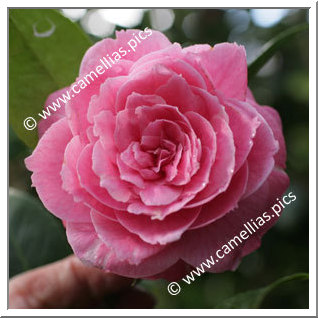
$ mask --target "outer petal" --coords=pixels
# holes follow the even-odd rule
[[[213,48],[210,45],[206,44],[195,44],[197,45],[192,45],[183,49],[185,51],[183,52],[189,53],[198,54],[205,51],[210,50]]]
[[[83,196],[83,201],[87,202],[91,207],[103,213],[105,210],[105,214],[112,218],[113,213],[110,213],[108,207],[115,209],[123,210],[127,207],[124,203],[114,200],[105,189],[100,186],[100,181],[96,174],[92,171],[92,165],[93,145],[87,145],[82,151],[77,163],[77,171],[80,181],[82,187],[87,191],[88,195]],[[93,197],[97,202],[91,202],[90,197]],[[106,205],[106,209],[102,207]]]
[[[87,50],[82,61],[80,69],[80,73],[81,75],[89,73],[93,69],[95,69],[97,65],[101,63],[100,59],[106,58],[110,63],[109,57],[112,57],[113,53],[119,52],[122,57],[117,63],[119,64],[123,60],[137,61],[141,57],[151,52],[159,50],[171,45],[171,43],[162,33],[157,31],[151,30],[152,34],[146,32],[141,36],[148,37],[136,46],[135,52],[132,52],[131,49],[128,45],[128,42],[135,39],[133,35],[138,35],[141,30],[128,30],[126,31],[122,30],[116,32],[116,39],[105,39],[98,42],[93,46]],[[124,57],[124,53],[120,52],[124,50],[126,50],[126,54]],[[131,52],[128,52],[129,49]]]
[[[174,43],[174,44],[162,50],[151,53],[141,58],[133,65],[131,69],[131,73],[135,73],[139,71],[144,71],[150,69],[157,64],[161,64],[168,68],[176,74],[181,75],[186,80],[189,85],[193,85],[205,89],[207,88],[204,79],[200,73],[193,66],[183,59],[182,48],[178,43]]]
[[[204,205],[203,206],[200,214],[194,223],[192,224],[191,229],[199,228],[207,225],[215,221],[231,211],[238,206],[238,203],[245,191],[248,178],[248,167],[246,163],[245,163],[240,170],[236,173],[232,179],[228,189],[209,202]]]
[[[256,191],[265,181],[271,172],[275,164],[274,156],[277,152],[279,148],[278,142],[275,138],[271,128],[260,113],[252,106],[248,103],[231,100],[227,100],[226,103],[239,110],[254,119],[256,115],[260,123],[259,127],[257,129],[256,134],[253,140],[253,146],[247,158],[249,169],[249,178],[245,195],[246,197]]]
[[[164,246],[158,245],[152,245],[147,243],[142,240],[135,234],[128,232],[122,225],[115,221],[111,221],[92,209],[91,215],[93,224],[96,231],[101,240],[110,248],[113,249],[117,257],[121,261],[127,261],[131,264],[137,265],[141,262],[146,258],[157,253],[164,248]],[[128,213],[126,212],[118,212],[121,213]]]
[[[38,128],[39,138],[41,138],[45,132],[51,125],[65,116],[65,106],[62,102],[61,104],[60,102],[61,108],[59,109],[55,112],[49,108],[51,115],[45,119],[41,119],[38,124]],[[56,100],[68,91],[69,87],[66,87],[61,89],[54,92],[54,93],[50,94],[45,103],[44,108],[46,111],[46,108],[54,102],[56,103]]]
[[[252,220],[256,221],[254,219],[261,214],[259,212],[255,217],[255,210],[265,212],[266,210],[271,217],[270,221],[266,223],[255,233],[256,235],[253,239],[247,240],[245,245],[242,251],[242,258],[260,247],[261,243],[261,239],[264,234],[277,222],[278,218],[272,213],[271,206],[275,203],[277,203],[276,198],[280,199],[288,187],[289,185],[289,178],[285,171],[284,171],[279,167],[275,167],[270,175],[268,179],[265,183],[258,191],[247,198],[239,205],[240,213],[248,218],[255,218]],[[267,193],[267,199],[265,196]]]
[[[66,228],[68,240],[72,247],[75,253],[85,264],[95,266],[104,270],[123,276],[128,277],[139,278],[153,276],[163,272],[173,265],[179,260],[172,245],[166,248],[160,252],[146,259],[138,265],[134,265],[130,264],[126,261],[120,261],[113,250],[107,247],[97,235],[93,226],[91,223],[67,223]]]
[[[40,140],[36,148],[31,156],[25,159],[26,167],[33,172],[32,179],[33,186],[35,186],[38,194],[45,207],[55,215],[60,218],[67,221],[86,221],[90,219],[89,210],[86,206],[81,203],[75,203],[72,196],[62,189],[62,180],[60,174],[62,167],[65,149],[72,136],[71,132],[67,124],[66,118],[62,118],[51,126],[46,132]]]
[[[279,148],[278,152],[274,155],[275,162],[277,165],[284,169],[286,168],[286,147],[284,138],[283,133],[282,125],[280,117],[277,111],[271,107],[267,106],[261,106],[257,105],[257,108],[260,114],[261,114],[272,129],[275,138],[279,143]]]
[[[211,50],[202,50],[198,53],[202,66],[206,68],[212,79],[213,84],[216,90],[222,94],[227,98],[235,98],[241,100],[245,100],[247,87],[247,66],[245,48],[236,44],[227,43],[216,44]]]
[[[204,53],[204,51],[209,51],[212,49],[210,45],[206,44],[202,44],[204,45],[195,45],[187,47],[183,49],[184,60],[200,73],[206,84],[207,90],[209,92],[215,95],[215,90],[212,79],[210,74],[204,65],[202,65],[200,55],[202,53]]]
[[[103,74],[99,75],[95,72],[96,75],[89,73],[95,71],[91,69],[88,73],[83,75],[82,77],[78,77],[76,82],[77,84],[76,90],[78,91],[80,87],[85,85],[78,94],[71,94],[73,95],[70,101],[66,105],[66,115],[68,119],[71,130],[74,135],[79,135],[82,141],[88,143],[89,141],[87,134],[87,129],[90,125],[89,121],[87,117],[90,103],[93,102],[92,97],[99,94],[100,89],[101,85],[105,82],[107,78],[119,76],[123,76],[128,74],[129,66],[126,65],[126,63],[121,63],[121,65],[116,65],[109,69]],[[92,114],[90,112],[89,117],[91,118]],[[85,84],[78,84],[83,83]]]
[[[78,136],[74,136],[67,145],[65,150],[62,168],[61,171],[61,176],[63,184],[62,185],[63,189],[73,195],[75,201],[82,201],[78,197],[82,195],[86,192],[80,185],[77,174],[76,167],[78,158],[83,150],[84,146],[80,141]]]
[[[201,207],[197,208],[191,209],[184,209],[177,212],[167,216],[164,220],[151,220],[149,216],[141,215],[133,215],[129,213],[124,213],[120,211],[115,212],[118,220],[127,230],[139,236],[142,240],[151,244],[166,244],[178,240],[181,236],[191,225],[195,220],[200,212]]]
[[[159,61],[161,61],[166,58],[172,56],[176,59],[180,58],[182,55],[181,56],[182,49],[179,43],[173,43],[160,50],[154,51],[146,55],[140,57],[134,64],[131,69],[131,73],[135,73],[136,71],[141,70],[146,66],[147,69],[149,65],[158,64]]]
[[[214,257],[217,250],[230,241],[235,236],[239,235],[242,230],[246,230],[243,223],[249,222],[251,218],[255,221],[258,216],[262,216],[263,212],[267,211],[285,191],[288,187],[289,181],[288,177],[285,172],[279,169],[274,169],[270,176],[258,191],[240,203],[238,208],[227,214],[222,218],[205,227],[191,231],[187,231],[178,243],[183,260],[193,266],[198,266],[204,261],[212,255]],[[229,254],[208,270],[214,272],[222,272],[226,270],[234,270],[238,265],[241,258],[250,253],[259,247],[261,237],[277,220],[276,216],[272,218],[262,226],[255,234],[250,236],[245,242],[243,239],[241,244],[233,249]]]
[[[254,106],[263,117],[272,129],[274,135],[276,139],[279,143],[279,149],[275,156],[274,155],[276,165],[277,165],[284,169],[286,168],[286,147],[284,138],[283,133],[283,129],[281,119],[278,112],[274,108],[267,106],[261,106],[257,104],[250,89],[248,87],[247,94],[247,101]]]
[[[84,157],[80,154],[83,152],[84,146],[80,143],[79,136],[74,136],[67,146],[65,151],[64,158],[63,166],[61,171],[61,175],[63,183],[63,189],[70,193],[74,198],[75,202],[81,202],[86,205],[95,209],[105,214],[111,218],[116,219],[112,210],[107,207],[97,200],[86,191],[85,186],[85,182],[83,188],[83,180],[90,179],[89,188],[91,188],[94,179],[89,172],[87,168],[83,174],[82,169],[77,169],[78,163],[82,166],[82,162],[81,158]],[[106,194],[110,198],[106,190],[104,190],[103,203],[107,198]],[[81,181],[80,183],[79,177],[81,177]],[[81,173],[77,174],[79,170]],[[84,150],[84,153],[88,152]],[[90,162],[91,164],[91,157]]]
[[[72,247],[75,255],[83,262],[87,265],[94,266],[101,269],[106,269],[109,264],[109,259],[113,253],[111,249],[109,248],[99,239],[91,222],[83,223],[77,223],[67,222],[65,226],[66,226],[66,232],[68,241]]]
[[[227,113],[229,116],[229,125],[233,133],[234,142],[235,146],[235,167],[234,172],[236,173],[242,166],[245,162],[253,146],[253,139],[260,124],[258,117],[256,116],[252,119],[241,111],[229,105],[227,107]]]
[[[99,90],[99,94],[92,96],[89,105],[87,116],[88,122],[93,123],[94,121],[94,116],[98,115],[102,110],[110,111],[115,115],[115,105],[117,93],[119,89],[127,80],[127,76],[119,76],[117,77],[113,77],[107,78],[107,80],[101,85]]]

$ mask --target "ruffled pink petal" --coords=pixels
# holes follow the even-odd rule
[[[176,143],[180,143],[184,141],[185,135],[181,128],[179,124],[171,120],[163,119],[159,118],[152,122],[148,123],[148,118],[140,118],[145,120],[143,120],[138,121],[142,127],[146,125],[142,133],[146,136],[156,136],[170,140],[175,142]],[[147,111],[144,109],[139,113],[144,113]]]
[[[149,54],[141,58],[135,63],[131,69],[131,74],[141,71],[145,71],[150,69],[157,64],[161,64],[168,68],[176,74],[181,75],[186,80],[188,84],[199,87],[203,89],[208,89],[204,79],[200,73],[190,64],[183,60],[183,56],[181,47],[178,43],[174,43],[174,44],[170,46],[163,50],[157,51]]]
[[[117,164],[119,171],[121,180],[122,179],[123,180],[131,183],[139,188],[144,189],[146,186],[146,184],[144,180],[138,171],[135,170],[130,167],[122,160],[120,156],[118,156],[117,159]]]
[[[245,197],[246,197],[256,191],[265,181],[271,172],[273,168],[275,163],[274,156],[277,152],[279,148],[278,142],[275,138],[272,130],[261,114],[257,112],[255,108],[247,103],[232,100],[226,102],[252,118],[253,119],[256,115],[260,124],[253,139],[253,146],[247,158],[249,169],[249,178],[246,190]]]
[[[109,248],[113,249],[119,261],[127,261],[131,264],[138,265],[143,260],[157,253],[164,248],[164,246],[158,245],[152,245],[147,243],[142,240],[136,235],[128,231],[120,224],[118,222],[112,221],[93,210],[92,209],[91,215],[92,221],[95,229],[97,233],[100,238]],[[126,212],[118,212],[121,213],[128,213]]]
[[[129,213],[124,213],[120,211],[115,212],[118,220],[128,231],[133,233],[137,235],[144,241],[151,244],[166,244],[180,239],[181,235],[187,230],[196,219],[200,212],[201,207],[190,209],[184,209],[172,214],[167,216],[164,220],[151,220],[148,216],[142,215],[133,215]]]
[[[93,163],[93,170],[100,179],[100,186],[105,188],[108,192],[112,198],[120,202],[127,202],[131,196],[131,192],[129,188],[129,184],[121,179],[119,173],[116,163],[112,162],[111,157],[107,153],[106,149],[102,145],[102,144],[99,140],[93,147],[92,161]]]
[[[207,69],[205,65],[202,64],[200,56],[205,52],[209,52],[212,48],[210,45],[206,44],[201,44],[203,45],[195,45],[187,47],[183,49],[183,55],[184,55],[183,59],[195,69],[199,72],[205,82],[205,84],[207,88],[206,90],[214,95],[215,95],[215,88],[212,79],[211,75]]]
[[[258,112],[262,115],[271,128],[276,139],[279,143],[279,149],[274,157],[275,161],[275,164],[279,166],[284,169],[286,168],[286,159],[287,155],[285,142],[283,134],[283,129],[281,119],[278,112],[274,108],[267,106],[261,106],[257,104],[252,93],[248,87],[247,92],[247,101],[256,108]]]
[[[190,196],[194,197],[208,185],[211,171],[211,167],[215,156],[214,155],[211,149],[207,148],[208,147],[203,147],[202,150],[202,156],[200,162],[200,168],[195,175],[192,176],[191,180],[188,184],[184,186],[184,192],[187,196],[191,197]],[[188,203],[187,207],[191,207],[189,205]],[[191,200],[187,201],[188,202]],[[199,205],[194,205],[197,206]]]
[[[148,70],[148,65],[161,64],[157,62],[167,57],[174,56],[175,58],[176,59],[182,56],[181,51],[182,53],[182,49],[179,43],[174,43],[160,50],[154,51],[150,53],[139,58],[134,64],[131,69],[131,73],[135,73],[143,69],[145,65]]]
[[[183,148],[181,144],[180,145],[179,143],[178,148],[175,152],[174,158],[172,162],[168,165],[165,166],[164,169],[163,169],[166,175],[165,178],[166,179],[168,183],[170,183],[178,185],[178,180],[175,180],[175,179],[179,172],[180,173],[178,170],[178,166],[180,162],[182,155]],[[170,181],[174,180],[174,183]],[[182,179],[182,183],[184,182]]]
[[[74,136],[67,146],[65,152],[63,166],[61,171],[61,175],[63,182],[63,189],[64,189],[73,196],[76,202],[81,202],[86,205],[97,210],[110,219],[116,220],[113,210],[109,206],[119,209],[124,209],[125,205],[111,198],[107,191],[99,187],[97,176],[93,174],[91,166],[92,166],[92,162],[91,158],[92,154],[92,146],[89,145],[85,147],[80,141],[79,136]],[[95,196],[91,195],[92,192]]]
[[[138,120],[137,120],[134,109],[126,109],[119,112],[116,117],[116,124],[114,134],[114,142],[118,148],[119,152],[123,152],[128,148],[131,143],[140,141],[141,133]]]
[[[98,237],[92,223],[90,222],[84,223],[68,222],[65,224],[66,228],[66,233],[68,241],[71,246],[73,250],[75,255],[86,265],[90,266],[94,266],[98,268],[106,270],[109,265],[109,260],[112,254],[113,256],[113,251],[104,244]]]
[[[78,91],[82,85],[83,87],[78,94],[72,94],[72,98],[66,105],[65,111],[69,122],[69,125],[74,136],[75,135],[79,135],[82,141],[86,143],[89,141],[86,132],[87,129],[90,125],[87,114],[92,101],[92,97],[99,94],[101,85],[105,82],[107,78],[127,75],[128,71],[127,69],[117,65],[112,68],[108,70],[102,75],[93,75],[88,76],[92,70],[92,69],[86,74],[82,75],[82,77],[78,77],[76,81],[77,85],[76,90]],[[92,115],[90,112],[90,121]],[[79,84],[80,82],[85,84]],[[73,86],[74,84],[70,85]]]
[[[212,125],[213,127],[213,119],[214,117],[218,117],[222,118],[227,124],[229,122],[229,118],[224,106],[221,103],[218,97],[213,95],[206,91],[195,87],[192,87],[191,89],[193,93],[196,97],[197,105],[196,103],[195,109],[189,109],[189,111],[193,111],[198,113],[209,121],[210,121]]]
[[[252,119],[239,110],[229,105],[228,105],[226,109],[229,116],[229,125],[233,133],[234,142],[235,146],[235,166],[234,173],[236,173],[246,161],[247,157],[251,150],[253,145],[253,139],[256,135],[256,131],[260,124],[258,117],[256,116]]]
[[[61,171],[62,184],[62,188],[73,196],[76,202],[82,201],[81,197],[86,196],[86,191],[81,186],[78,177],[76,168],[78,159],[81,153],[85,146],[80,141],[79,136],[74,136],[71,140],[67,145],[65,150],[63,163]]]
[[[192,166],[191,163],[191,157],[195,154],[192,154],[191,149],[189,137],[185,134],[185,141],[182,148],[182,153],[180,153],[181,158],[179,160],[178,155],[175,159],[179,161],[177,166],[175,169],[176,171],[176,176],[172,179],[170,183],[178,186],[187,184],[191,179],[191,176],[198,170],[199,164],[200,163],[196,162],[196,166]]]
[[[152,30],[148,28],[145,30],[133,30],[135,29],[129,30],[125,30],[116,31],[116,37],[118,42],[118,45],[122,45],[128,48],[127,43],[136,36],[140,36],[141,33],[143,38],[144,37],[148,36],[147,39],[143,39],[138,45],[135,50],[135,52],[131,52],[131,54],[127,54],[127,59],[134,61],[136,61],[142,57],[152,52],[156,51],[161,50],[172,45],[168,38],[162,33],[158,31]]]
[[[134,110],[129,108],[119,112],[116,119],[116,126],[114,136],[115,143],[120,151],[125,151],[129,146],[132,143],[141,141],[141,145],[147,146],[145,136],[157,137],[161,136],[166,137],[167,140],[174,141],[178,140],[180,143],[183,138],[183,130],[191,131],[191,127],[187,118],[179,112],[179,110],[175,107],[164,105],[154,105],[152,106],[139,106]],[[183,123],[181,129],[179,121]],[[156,140],[159,142],[162,138]],[[151,147],[151,140],[149,146]]]
[[[171,45],[171,42],[160,32],[148,29],[146,33],[140,30],[126,30],[116,31],[116,39],[109,39],[111,38],[104,39],[98,42],[93,46],[88,49],[83,58],[81,63],[80,72],[81,75],[91,72],[91,70],[96,69],[97,65],[101,64],[100,60],[105,58],[104,63],[109,62],[113,66],[120,65],[123,60],[136,61],[141,57],[151,52],[159,50]],[[131,39],[137,43],[134,53],[131,49],[128,44]],[[137,35],[138,36],[141,31],[141,37],[147,37],[138,44],[133,36]],[[111,61],[110,57],[115,63],[114,65]],[[132,46],[135,43],[131,42]],[[115,56],[117,60],[117,63],[115,60]]]
[[[233,237],[239,235],[242,230],[246,230],[244,224],[253,219],[254,221],[266,211],[270,212],[269,208],[276,202],[276,198],[280,197],[288,187],[289,179],[285,172],[279,169],[274,169],[270,176],[258,191],[248,198],[239,203],[239,207],[218,220],[209,225],[196,230],[187,231],[178,243],[179,253],[182,254],[181,258],[186,262],[194,267],[198,266],[204,261],[212,255],[216,259],[215,254],[217,250],[222,248],[223,245],[228,243]],[[235,248],[228,255],[211,267],[208,271],[213,272],[222,272],[228,270],[234,270],[238,265],[241,258],[259,247],[261,236],[278,220],[275,216],[262,227],[245,241],[241,239],[242,243],[237,247],[232,243]]]
[[[289,185],[289,178],[287,174],[279,167],[275,167],[271,173],[269,177],[260,189],[244,200],[239,206],[239,212],[247,218],[253,218],[254,221],[256,221],[259,214],[255,217],[255,211],[266,211],[271,217],[270,221],[266,223],[261,227],[257,230],[256,235],[252,240],[247,240],[247,241],[242,251],[242,258],[260,247],[261,243],[261,239],[264,234],[279,220],[273,213],[271,207],[276,203],[277,205],[277,199],[281,198]],[[285,212],[282,209],[281,213]]]
[[[172,203],[176,201],[180,196],[182,192],[182,188],[167,185],[157,184],[149,184],[146,188],[140,191],[140,197],[142,201],[145,205],[152,206],[156,206],[167,205]]]
[[[32,184],[36,189],[39,196],[45,207],[56,216],[64,220],[71,221],[82,221],[84,222],[90,219],[89,214],[89,209],[81,203],[75,203],[72,196],[62,188],[62,180],[60,173],[62,167],[65,149],[72,136],[71,132],[67,124],[66,118],[62,118],[48,129],[42,137],[32,155],[25,159],[26,167],[33,172],[32,177]]]
[[[185,149],[183,149],[182,159],[178,168],[178,173],[176,178],[171,182],[174,184],[187,184],[191,177],[191,184],[187,187],[185,187],[185,194],[188,190],[192,193],[195,193],[195,189],[200,190],[207,184],[209,177],[211,168],[214,162],[216,153],[216,135],[210,123],[205,118],[194,112],[186,112],[186,116],[190,123],[192,128],[196,134],[196,137],[202,143],[196,144],[196,140],[192,139],[191,148],[191,152],[186,153]],[[201,144],[204,148],[209,149],[208,156],[206,159],[202,157]],[[181,173],[181,181],[185,178],[185,182],[180,182],[180,171]],[[184,158],[188,158],[188,162],[184,163]],[[198,169],[202,170],[197,174]]]
[[[180,112],[184,113],[188,111],[193,111],[198,112],[197,106],[199,105],[196,95],[193,94],[190,86],[182,76],[174,74],[168,79],[166,83],[158,88],[155,93],[160,96],[165,100],[168,105],[176,106]]]
[[[210,45],[206,44],[198,44],[190,46],[184,48],[183,50],[185,53],[189,53],[198,54],[208,50],[210,50],[213,48]]]
[[[216,45],[210,50],[202,50],[198,55],[202,64],[211,76],[213,84],[216,90],[220,92],[227,98],[235,98],[244,101],[246,97],[247,83],[247,66],[245,48],[234,43],[221,43]]]
[[[148,152],[142,151],[141,146],[141,144],[137,142],[132,142],[126,149],[125,151],[120,154],[120,159],[129,167],[139,172],[140,172],[140,169],[144,168],[151,167],[154,165],[153,158]],[[151,142],[151,146],[154,147],[157,145],[152,143]],[[145,137],[143,135],[142,139]]]
[[[285,140],[284,140],[282,123],[279,114],[276,110],[271,107],[267,106],[261,106],[257,105],[257,109],[258,111],[264,118],[271,128],[273,132],[275,138],[279,143],[279,149],[277,153],[276,153],[274,157],[275,161],[275,164],[279,166],[284,169],[286,168],[286,159],[287,155],[286,150]]]
[[[92,96],[90,101],[88,110],[87,114],[87,118],[90,123],[94,123],[94,117],[104,110],[109,111],[115,114],[115,107],[117,92],[122,85],[127,81],[128,76],[120,76],[116,77],[107,78],[105,82],[100,85],[99,94]]]
[[[125,108],[128,109],[135,109],[140,106],[150,106],[158,104],[166,104],[165,100],[161,97],[156,95],[143,95],[133,92],[132,94],[128,96]]]
[[[208,202],[219,194],[226,190],[230,182],[234,172],[235,158],[235,150],[233,136],[232,132],[227,124],[224,120],[217,116],[215,116],[213,120],[213,127],[215,131],[217,136],[216,141],[216,152],[215,161],[211,169],[209,177],[209,182],[203,190],[197,194],[195,198],[186,207],[193,207]],[[188,189],[184,190],[188,192]]]
[[[117,160],[116,159],[117,150],[115,145],[114,142],[114,133],[115,129],[116,117],[109,111],[104,110],[94,117],[94,135],[98,138],[101,143],[103,147],[107,152],[108,156],[112,158],[113,161]]]
[[[128,98],[132,93],[138,93],[144,95],[153,95],[156,91],[157,88],[167,83],[170,77],[174,75],[174,73],[163,65],[158,64],[154,66],[151,70],[143,71],[130,75],[129,80],[119,89],[116,101],[116,108],[118,112],[124,109]]]
[[[65,109],[67,120],[68,118],[68,123],[73,135],[80,135],[81,142],[88,143],[89,141],[86,132],[87,128],[89,127],[89,123],[87,119],[87,112],[90,101],[93,95],[98,94],[99,86],[102,82],[100,80],[97,82],[92,83],[94,84],[89,85],[78,94],[73,97],[67,104]]]
[[[88,204],[91,207],[99,211],[107,216],[112,219],[115,219],[114,214],[110,211],[109,207],[114,209],[123,210],[127,209],[127,204],[118,201],[111,197],[107,190],[100,186],[100,181],[96,174],[92,171],[92,165],[93,145],[86,145],[78,159],[77,166],[77,171],[82,188],[88,191],[81,196],[82,200]]]
[[[228,189],[209,202],[203,205],[201,212],[195,222],[191,225],[191,229],[199,228],[207,225],[213,222],[222,217],[227,213],[237,207],[238,203],[245,191],[246,186],[248,178],[248,167],[246,162],[240,169],[233,177],[229,186]]]
[[[157,136],[158,135],[160,136],[160,134],[149,134],[146,131],[148,123],[152,123],[159,122],[159,120],[166,120],[167,124],[169,122],[168,128],[173,127],[171,126],[177,127],[181,127],[177,129],[189,132],[191,132],[191,126],[186,116],[184,116],[177,107],[172,106],[168,105],[155,105],[151,107],[140,106],[134,111],[138,117],[138,122],[141,127],[144,128],[143,135]],[[166,134],[167,136],[168,132],[167,130]],[[168,137],[167,139],[171,141]]]
[[[58,108],[56,107],[57,111],[53,111],[50,107],[49,110],[51,115],[49,117],[48,115],[46,119],[41,119],[38,123],[38,130],[39,138],[41,138],[47,129],[54,123],[64,117],[65,117],[65,105],[61,100],[58,104],[62,107]],[[49,105],[53,107],[53,101],[56,105],[59,97],[63,98],[63,94],[67,95],[66,94],[70,87],[66,87],[51,93],[45,102],[44,107],[44,111],[48,112],[47,108]]]
[[[175,253],[173,246],[169,246],[153,256],[143,260],[140,264],[136,265],[129,264],[127,261],[119,261],[113,249],[108,248],[97,235],[93,226],[91,223],[72,223],[68,222],[66,225],[66,231],[68,240],[72,247],[75,253],[85,264],[97,267],[108,272],[127,277],[138,278],[153,276],[165,271],[178,261],[178,257]]]
[[[216,136],[215,131],[212,126],[210,122],[199,114],[195,112],[191,111],[190,111],[185,114],[191,125],[191,126],[195,133],[197,137],[201,140],[201,144],[204,146],[208,147],[212,150],[212,154],[213,158],[214,158],[217,151],[216,146],[217,145],[216,140]]]
[[[87,137],[88,137],[89,143],[93,144],[99,139],[95,136],[94,132],[94,128],[93,126],[89,126],[86,131]]]
[[[116,138],[115,123],[116,117],[109,111],[103,111],[94,117],[95,124],[94,129],[95,134],[101,138],[94,144],[92,159],[93,157],[93,171],[97,174],[100,179],[100,185],[106,189],[112,198],[120,202],[127,202],[131,195],[128,185],[125,181],[121,180],[117,165],[117,150],[113,140]]]
[[[184,196],[182,196],[176,201],[168,205],[160,206],[148,206],[138,201],[133,202],[128,205],[127,211],[133,214],[140,215],[140,214],[144,214],[150,216],[152,220],[157,220],[155,219],[161,220],[165,219],[166,216],[172,213],[177,212],[183,208],[186,204],[194,198],[195,194],[188,194]]]

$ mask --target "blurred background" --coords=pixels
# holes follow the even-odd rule
[[[277,109],[282,118],[288,153],[287,170],[291,180],[290,190],[297,196],[297,200],[287,207],[276,225],[265,235],[261,248],[244,259],[237,271],[220,274],[206,274],[199,278],[189,286],[185,286],[179,295],[172,296],[166,291],[167,281],[141,281],[140,285],[154,294],[157,300],[157,308],[213,308],[222,300],[238,293],[265,286],[281,277],[298,272],[308,272],[308,248],[309,244],[308,231],[308,174],[309,150],[308,125],[309,111],[308,90],[309,86],[308,71],[308,32],[303,32],[285,44],[249,83],[257,101],[262,105],[269,105]],[[248,63],[252,61],[266,42],[282,31],[300,23],[308,22],[308,9],[229,9],[223,10],[215,9],[205,10],[171,9],[66,9],[60,11],[67,17],[79,25],[95,42],[105,37],[114,37],[115,30],[130,28],[143,29],[147,27],[161,31],[173,42],[178,42],[185,46],[202,43],[213,45],[220,42],[236,42],[246,47]],[[10,139],[9,144],[9,183],[17,194],[19,190],[38,198],[31,186],[30,175],[24,165],[24,158],[32,152],[18,137],[9,126]],[[308,282],[295,282],[282,285],[269,295],[262,304],[262,308],[308,308]],[[17,262],[13,250],[14,242],[10,242],[10,277],[40,263],[24,265]],[[61,253],[40,262],[45,263],[72,252],[67,246]],[[18,203],[13,199],[11,207]],[[63,231],[58,223],[59,230]]]

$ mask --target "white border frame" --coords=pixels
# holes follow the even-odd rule
[[[168,315],[179,316],[274,316],[316,316],[316,9],[317,5],[315,1],[274,0],[260,1],[243,0],[239,2],[227,0],[216,0],[212,1],[196,0],[195,3],[182,1],[160,0],[160,6],[156,3],[143,0],[134,0],[134,7],[169,7],[194,8],[207,7],[220,8],[235,7],[250,8],[261,7],[259,8],[274,7],[280,8],[287,7],[296,7],[309,8],[309,59],[310,63],[309,72],[309,81],[310,85],[309,94],[309,141],[310,147],[309,172],[309,240],[310,244],[309,249],[309,309],[254,309],[234,309],[230,310],[224,309],[73,309],[27,309],[7,309],[7,284],[1,283],[0,288],[0,316],[92,316],[164,316]],[[37,0],[30,0],[26,2],[21,0],[6,1],[1,7],[1,43],[8,43],[8,36],[7,7],[24,7],[26,3],[31,7],[54,7],[69,8],[74,7],[74,2],[67,0],[56,0],[50,3]],[[8,108],[4,106],[8,104],[8,70],[7,51],[2,48],[1,53],[2,77],[7,85],[1,85],[1,95],[4,105],[0,109],[1,116],[3,123],[0,127],[2,141],[4,146],[8,139],[7,123],[3,122],[8,119]],[[8,243],[7,212],[7,180],[2,176],[1,187],[2,202],[6,203],[1,215],[1,255],[7,255]],[[104,1],[90,0],[90,7],[119,7],[119,2],[109,3]],[[8,262],[4,262],[4,256],[0,265],[1,277],[7,277],[8,269]],[[1,156],[1,166],[8,168],[8,157]],[[120,7],[131,7],[132,2],[125,0],[120,3]],[[84,1],[76,1],[77,7],[86,7]]]

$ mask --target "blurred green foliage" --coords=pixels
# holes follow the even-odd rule
[[[23,125],[24,118],[31,116],[38,120],[37,113],[43,109],[44,102],[50,93],[70,85],[75,79],[78,73],[80,62],[84,53],[92,44],[87,35],[76,25],[62,15],[57,10],[37,9],[35,10],[9,9],[9,83],[10,87],[9,98],[10,106],[9,110],[10,118],[10,123],[20,138],[30,147],[35,147],[37,140],[37,130],[27,131]],[[34,35],[50,29],[54,32],[49,36]]]
[[[269,285],[265,287],[254,290],[251,290],[246,292],[240,293],[230,298],[226,299],[216,306],[216,308],[225,309],[256,309],[262,307],[262,305],[266,300],[267,297],[274,291],[279,288],[286,283],[298,281],[308,281],[309,275],[305,273],[299,273],[285,277],[284,277]]]
[[[223,301],[237,294],[261,288],[283,277],[299,272],[309,272],[308,201],[309,147],[309,106],[308,51],[309,47],[308,32],[304,32],[285,43],[249,84],[259,104],[273,106],[281,114],[288,153],[287,170],[291,180],[290,189],[298,197],[294,203],[286,208],[279,221],[263,238],[261,248],[244,258],[236,272],[227,272],[220,274],[206,274],[197,279],[177,296],[171,296],[167,291],[167,282],[163,280],[153,281],[142,281],[141,285],[155,295],[157,300],[157,308],[214,308]],[[253,60],[259,51],[261,46],[282,31],[295,25],[308,21],[308,10],[304,9],[291,10],[289,14],[271,27],[263,28],[254,23],[250,17],[250,10],[201,10],[179,9],[174,11],[175,18],[172,26],[165,33],[172,42],[178,42],[185,46],[201,43],[215,44],[219,42],[234,41],[246,47],[248,61]],[[300,281],[283,284],[271,292],[262,304],[262,308],[308,308],[308,281]],[[10,128],[10,186],[36,196],[35,191],[30,188],[30,176],[24,166],[23,159],[30,153],[30,149],[25,146]],[[142,29],[151,26],[150,11],[146,11],[140,25],[135,27]],[[100,38],[90,36],[95,42]]]
[[[11,277],[25,271],[54,261],[65,257],[72,252],[65,235],[65,231],[61,223],[42,207],[41,202],[25,192],[14,189],[9,189],[9,203],[10,207],[9,222],[9,241],[10,259],[9,276]]]

